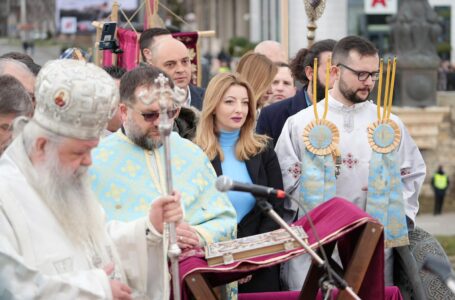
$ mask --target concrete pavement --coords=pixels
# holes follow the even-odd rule
[[[37,64],[42,65],[46,62],[53,59],[57,59],[60,54],[60,45],[50,45],[40,46],[36,45],[32,57]],[[18,52],[23,52],[22,46],[18,40],[16,40],[5,38],[0,38],[0,55],[13,51]]]
[[[455,212],[447,212],[449,213],[444,213],[440,215],[435,216],[431,214],[422,214],[417,216],[416,220],[416,224],[423,229],[433,235],[438,235],[455,236]]]

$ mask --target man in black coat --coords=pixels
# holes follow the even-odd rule
[[[256,131],[261,134],[265,134],[272,138],[275,146],[287,118],[293,115],[311,105],[313,94],[312,90],[313,82],[313,64],[314,58],[318,58],[318,68],[317,99],[318,101],[324,98],[325,86],[325,71],[327,59],[331,54],[336,42],[330,39],[326,39],[315,43],[310,49],[302,48],[291,62],[290,66],[294,77],[298,80],[303,83],[303,87],[292,97],[267,106],[262,109],[257,124]],[[330,86],[333,82],[331,79]]]
[[[183,89],[187,92],[187,99],[183,106],[192,106],[200,110],[202,109],[203,95],[204,97],[205,90],[194,85],[190,84],[192,76],[191,63],[188,50],[184,44],[176,39],[170,37],[166,38],[163,38],[153,44],[151,48],[147,51],[146,55],[147,63],[156,66],[165,72],[174,82],[177,86]]]

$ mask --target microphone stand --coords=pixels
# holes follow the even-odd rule
[[[261,208],[262,212],[266,214],[271,218],[291,235],[307,252],[317,264],[320,268],[324,268],[328,274],[329,278],[334,278],[335,280],[334,284],[342,290],[345,290],[353,299],[360,300],[360,299],[348,285],[345,280],[338,275],[313,249],[294,232],[291,228],[273,209],[272,205],[268,202],[264,200],[258,201],[258,206]],[[331,289],[331,283],[324,280],[322,283],[322,288],[327,288]],[[293,200],[292,198],[289,200]]]

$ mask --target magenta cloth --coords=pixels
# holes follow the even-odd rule
[[[128,30],[121,28],[117,28],[117,36],[120,47],[123,51],[123,53],[118,55],[118,60],[117,65],[129,71],[133,69],[138,65],[139,61],[139,50],[138,37],[136,33],[132,30]]]
[[[377,222],[365,212],[347,200],[340,198],[334,198],[313,209],[309,214],[312,219],[321,242],[325,244],[335,241],[339,242],[340,257],[343,263],[350,258],[355,242],[365,224],[369,221]],[[182,290],[182,298],[187,299],[188,288],[184,283],[185,277],[196,271],[203,273],[205,278],[211,286],[215,286],[237,280],[250,271],[277,264],[291,259],[306,252],[303,247],[285,252],[242,260],[226,265],[209,267],[202,254],[185,257],[180,262],[180,275]],[[358,295],[363,299],[383,299],[384,295],[384,249],[383,238],[381,238],[376,246],[372,260],[368,268],[362,285]],[[305,216],[293,224],[302,226],[309,236],[309,242],[312,248],[317,248],[315,237]]]
[[[173,33],[172,36],[176,39],[182,42],[187,47],[189,51],[189,55],[191,62],[192,79],[191,82],[194,85],[198,85],[197,74],[198,76],[198,66],[199,68],[198,59],[198,49],[197,45],[198,39],[198,33],[196,32],[181,32],[179,33]]]
[[[300,291],[290,291],[288,292],[277,292],[257,293],[239,294],[238,300],[274,300],[278,299],[283,300],[295,300],[299,299]],[[399,289],[395,286],[390,286],[385,288],[385,298],[383,299],[390,300],[403,300]],[[333,299],[336,299],[338,292],[336,289],[333,294]],[[316,299],[322,299],[322,295],[320,291],[319,291]],[[374,299],[379,299],[378,297]]]
[[[123,53],[117,55],[117,66],[125,69],[128,71],[134,69],[138,65],[139,61],[139,47],[137,35],[134,31],[125,29],[118,27],[117,30],[117,37],[120,49],[122,49]],[[113,53],[109,50],[103,50],[103,67],[112,66],[113,62]]]
[[[112,58],[112,52],[109,50],[103,50],[103,58],[102,65],[103,67],[107,67],[112,66],[113,63]]]
[[[384,298],[375,297],[371,298],[361,298],[364,299],[374,299],[397,300],[401,300],[403,299],[400,291],[398,287],[394,286],[387,286],[386,288],[385,286]],[[332,296],[333,298],[331,299],[335,299],[338,295],[338,291],[339,290],[335,289]],[[317,300],[322,299],[323,299],[321,291],[318,291]],[[248,300],[252,300],[254,298],[248,298],[248,299]],[[242,298],[244,299],[242,300],[246,300],[247,298]],[[285,298],[290,300],[292,298]],[[274,298],[277,299],[282,299],[280,298]],[[297,298],[299,297],[295,298],[293,299],[299,299]]]
[[[275,292],[253,293],[242,293],[238,295],[238,300],[274,300],[278,299],[283,300],[295,300],[299,299],[299,297],[300,291],[288,291],[286,292]]]

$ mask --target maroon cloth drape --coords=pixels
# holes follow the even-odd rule
[[[113,62],[112,61],[112,52],[109,50],[103,50],[103,56],[102,67],[107,67],[112,66]]]
[[[288,292],[277,292],[257,293],[253,293],[239,294],[238,299],[241,300],[274,300],[278,299],[283,300],[298,300],[299,298],[300,291],[290,291]],[[403,300],[399,288],[394,286],[390,286],[385,288],[385,295],[384,299],[389,300]],[[338,294],[338,290],[335,289],[332,295],[336,300]],[[322,299],[322,295],[320,291],[319,291],[316,299]]]
[[[326,244],[333,241],[339,241],[339,251],[342,262],[347,261],[354,246],[354,242],[361,233],[362,225],[364,225],[369,221],[377,222],[365,212],[349,201],[339,198],[333,198],[310,211],[309,215],[312,219],[319,237],[322,243]],[[187,288],[183,281],[185,277],[196,271],[203,272],[210,285],[215,286],[233,281],[242,278],[246,272],[273,265],[286,261],[305,252],[304,248],[300,248],[285,252],[247,259],[235,262],[228,265],[209,267],[202,254],[190,256],[183,258],[180,263],[180,275],[182,290],[182,298],[187,299]],[[384,243],[382,237],[376,246],[372,260],[365,275],[364,280],[359,292],[359,296],[363,299],[384,299]],[[316,246],[316,240],[309,223],[306,217],[303,217],[293,224],[302,226],[309,236],[308,242],[314,249]]]
[[[139,54],[140,48],[138,42],[138,38],[137,34],[133,30],[129,30],[121,28],[118,28],[117,32],[117,36],[120,47],[123,51],[123,53],[118,55],[118,60],[117,65],[127,70],[128,71],[134,69],[138,65],[139,61]]]
[[[173,33],[172,36],[176,39],[180,41],[185,44],[189,51],[190,61],[191,59],[192,74],[192,78],[191,82],[193,85],[197,85],[198,67],[199,65],[197,51],[198,33],[196,32],[182,32],[180,33]]]

